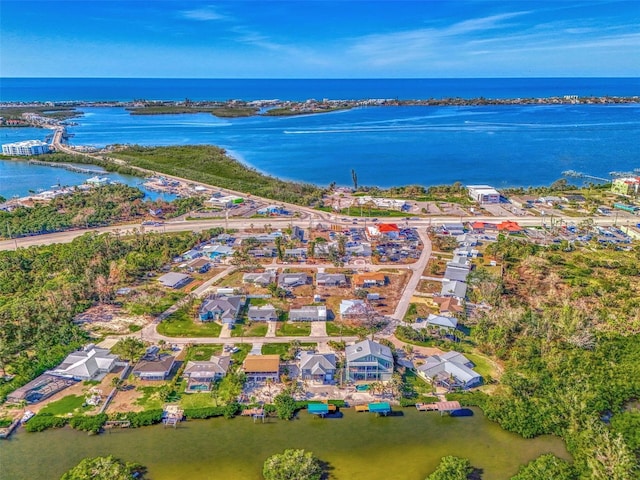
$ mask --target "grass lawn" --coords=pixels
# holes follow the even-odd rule
[[[239,348],[239,351],[233,354],[232,355],[232,366],[241,366],[244,360],[252,348],[252,344],[235,344],[235,347]]]
[[[363,330],[357,327],[346,325],[339,321],[331,321],[326,323],[326,327],[327,335],[332,336],[338,337],[343,336],[356,336],[360,334]]]
[[[276,336],[309,336],[311,332],[311,322],[297,322],[293,323],[283,322],[278,325]]]
[[[49,404],[38,413],[46,413],[54,415],[65,415],[69,413],[73,413],[77,410],[82,409],[85,399],[83,396],[73,395],[69,395]]]
[[[236,323],[234,327],[231,331],[232,337],[263,337],[267,334],[268,326],[265,322],[254,322],[249,325],[244,323],[244,319]]]
[[[489,377],[494,379],[498,378],[500,374],[489,359],[481,355],[477,354],[467,353],[463,353],[470,361],[474,363],[473,370],[480,374],[485,380]]]
[[[221,355],[222,351],[222,345],[196,345],[189,347],[185,360],[186,361],[208,361],[212,355]]]
[[[414,391],[420,395],[425,396],[432,396],[432,388],[429,384],[419,377],[417,376],[415,372],[407,370],[403,376],[403,382],[411,386]]]
[[[206,393],[198,393],[182,394],[180,401],[180,405],[183,409],[196,408],[216,407],[218,405],[216,401],[212,396],[211,393]]]
[[[135,404],[141,406],[146,410],[155,409],[162,409],[165,402],[160,399],[157,393],[161,387],[146,386],[144,387],[138,387],[139,391],[143,392],[143,395],[135,401]]]
[[[180,309],[171,315],[164,321],[158,324],[157,330],[161,335],[180,337],[219,337],[222,327],[217,322],[201,322],[194,319],[186,309]]]
[[[150,286],[143,290],[130,301],[124,304],[125,310],[131,314],[136,315],[159,315],[185,296],[185,293],[180,291],[167,291],[155,286]]]
[[[265,355],[277,354],[281,356],[281,358],[286,356],[288,354],[291,344],[289,343],[271,343],[262,345],[262,354]],[[316,343],[300,343],[300,348],[313,347],[318,345]]]

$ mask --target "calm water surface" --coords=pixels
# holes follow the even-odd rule
[[[565,459],[570,459],[560,438],[547,436],[528,440],[504,431],[497,425],[487,420],[479,410],[474,409],[475,416],[457,418],[405,409],[402,416],[382,418],[346,410],[344,418],[319,420],[302,411],[299,419],[288,422],[273,420],[264,424],[255,424],[248,418],[218,419],[185,422],[177,429],[156,426],[132,430],[122,430],[93,437],[67,428],[31,434],[21,432],[0,444],[0,476],[3,480],[26,479],[56,479],[84,457],[111,454],[129,461],[139,462],[149,467],[149,476],[155,480],[257,480],[261,478],[262,464],[267,457],[288,448],[303,448],[312,452],[332,466],[332,480],[366,480],[421,480],[434,469],[443,455],[455,455],[470,458],[472,464],[483,471],[482,480],[504,480],[515,474],[519,466],[544,453],[553,453]]]

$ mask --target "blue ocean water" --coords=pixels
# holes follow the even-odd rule
[[[594,95],[629,96],[640,95],[640,78],[503,78],[481,79],[194,79],[56,78],[0,78],[0,102],[31,101],[130,101],[136,99],[175,100],[222,100],[237,99],[250,100],[265,99],[304,100],[312,98],[349,99],[382,98],[419,99],[455,97],[468,98],[520,98],[571,95],[589,96]]]
[[[351,185],[351,169],[356,169],[361,185],[389,186],[411,184],[489,183],[497,187],[546,185],[561,177],[563,170],[575,170],[606,178],[611,171],[628,171],[640,167],[640,104],[619,105],[521,105],[446,107],[368,107],[330,113],[289,117],[260,117],[220,119],[208,114],[132,116],[122,108],[85,108],[83,116],[74,120],[79,124],[69,128],[72,144],[100,146],[114,144],[168,145],[211,144],[223,147],[234,157],[259,170],[278,177],[326,185],[334,181],[341,185]],[[637,95],[640,91],[639,79],[502,79],[480,80],[195,80],[58,79],[50,83],[45,79],[30,80],[25,84],[11,78],[9,93],[17,95],[16,85],[24,90],[22,100],[38,98],[56,99],[55,92],[68,99],[90,98],[83,95],[102,95],[95,98],[200,98],[289,98],[419,98],[451,96],[530,97],[568,94],[587,95]],[[10,130],[0,130],[5,136],[3,142],[13,141]],[[0,172],[0,195],[8,183]],[[43,129],[36,138],[42,138],[49,132]],[[405,93],[393,95],[395,87]]]

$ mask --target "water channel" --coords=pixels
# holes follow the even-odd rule
[[[304,448],[330,464],[332,480],[366,479],[371,480],[421,480],[435,469],[442,455],[455,455],[469,458],[475,467],[482,469],[482,480],[505,480],[517,472],[519,466],[545,453],[553,453],[565,459],[570,459],[562,440],[556,437],[545,436],[527,440],[503,430],[496,424],[486,419],[480,410],[474,409],[474,415],[467,417],[440,416],[437,412],[417,412],[414,408],[398,409],[396,416],[382,417],[346,409],[341,419],[319,419],[303,411],[291,422],[269,419],[264,425],[243,417],[227,420],[222,418],[184,422],[176,429],[157,426],[126,430],[116,430],[93,437],[69,428],[29,434],[21,430],[0,444],[0,479],[5,480],[32,479],[57,479],[84,457],[111,454],[124,460],[142,463],[148,467],[149,477],[155,480],[260,480],[263,461],[272,454],[288,448]]]

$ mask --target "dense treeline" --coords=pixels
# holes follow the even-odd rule
[[[0,379],[0,399],[5,398],[6,394],[44,371],[57,365],[66,355],[86,342],[85,333],[71,322],[73,317],[104,297],[107,289],[114,289],[166,264],[177,254],[189,248],[195,243],[209,237],[209,233],[153,234],[140,232],[130,237],[107,235],[86,234],[69,243],[0,252]],[[3,374],[15,376],[7,382]]]
[[[201,182],[216,186],[285,202],[310,206],[319,204],[322,198],[323,190],[315,185],[285,181],[265,175],[227,156],[225,150],[214,146],[195,146],[147,147],[134,146],[110,155],[124,160],[132,165],[153,171]]]
[[[178,199],[170,203],[163,201],[149,202],[143,200],[144,193],[133,187],[118,184],[103,186],[86,190],[78,190],[72,194],[59,196],[46,203],[39,203],[31,207],[18,207],[10,212],[0,211],[0,237],[9,238],[37,234],[51,233],[76,228],[89,228],[142,219],[149,215],[149,209],[162,210],[165,217],[169,217],[182,214],[202,206],[202,201],[199,197]]]
[[[637,478],[638,440],[633,428],[635,417],[623,411],[629,402],[640,397],[640,338],[637,327],[639,314],[640,280],[636,269],[630,268],[640,260],[640,250],[625,252],[591,246],[583,251],[563,251],[557,248],[546,249],[507,239],[501,239],[488,250],[505,262],[504,286],[504,295],[493,296],[494,308],[480,317],[473,329],[473,337],[481,350],[504,361],[505,369],[500,388],[491,396],[476,394],[462,397],[463,401],[481,406],[489,418],[498,422],[504,428],[527,437],[550,433],[562,436],[575,460],[575,467],[580,478],[623,480]],[[609,426],[604,419],[612,415],[614,419]]]

